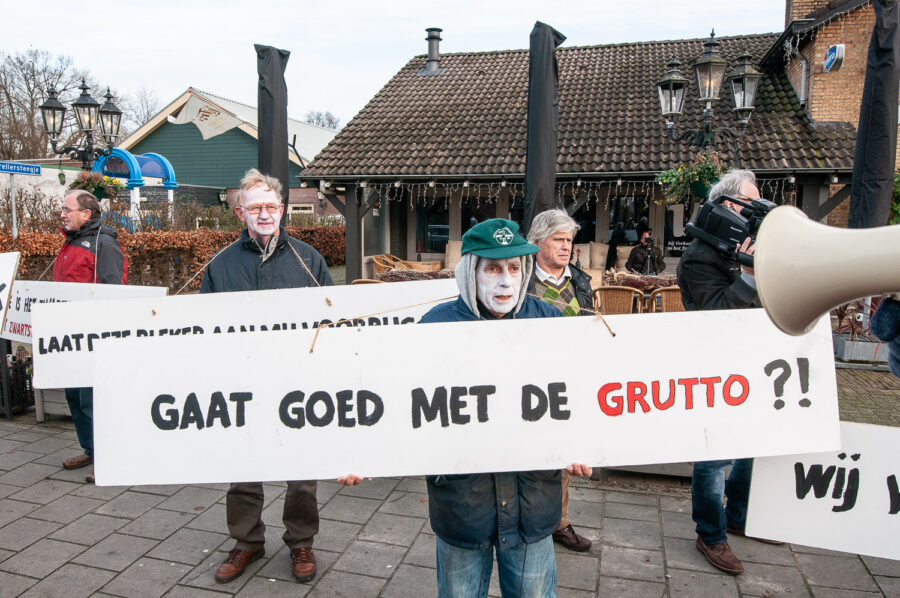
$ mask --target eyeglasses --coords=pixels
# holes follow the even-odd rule
[[[260,215],[263,209],[269,214],[275,214],[281,209],[282,205],[280,204],[270,204],[258,205],[259,204],[251,206],[241,206],[244,211],[254,215]]]
[[[70,214],[71,212],[85,211],[89,209],[83,208],[79,208],[72,210],[68,209],[70,208],[63,207],[61,209],[61,214],[64,215]]]

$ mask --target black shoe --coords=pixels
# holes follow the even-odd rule
[[[591,541],[577,534],[571,524],[563,528],[552,533],[553,541],[571,550],[578,552],[584,552],[589,550],[591,546]]]

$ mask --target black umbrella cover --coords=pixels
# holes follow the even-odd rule
[[[898,87],[900,80],[900,10],[896,0],[873,0],[876,18],[868,53],[854,161],[849,218],[848,225],[852,228],[867,228],[887,225],[889,216],[893,190],[893,180],[896,158],[898,111]]]
[[[283,194],[282,200],[286,205],[289,193],[289,168],[287,114],[287,90],[284,75],[290,52],[268,46],[254,44],[257,55],[257,69],[259,78],[258,89],[258,169],[262,172],[278,179],[282,182]],[[284,210],[282,217],[283,225],[288,211]]]
[[[527,234],[535,214],[559,206],[555,196],[555,178],[558,149],[559,107],[558,78],[558,66],[555,49],[565,41],[566,37],[548,25],[537,21],[530,35],[528,110],[527,117],[527,144],[524,207],[522,234]]]

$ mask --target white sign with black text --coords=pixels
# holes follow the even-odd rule
[[[350,319],[340,326],[381,326],[413,323],[436,303],[458,295],[457,283],[452,279],[391,283],[155,297],[124,302],[110,301],[94,304],[89,312],[74,305],[37,305],[34,316],[34,388],[51,388],[93,386],[93,363],[97,342],[117,343],[119,339],[212,334],[216,342],[226,335],[257,331],[277,332],[296,329],[313,329],[321,324]]]
[[[613,316],[606,318],[616,336],[593,317],[463,322],[345,328],[286,332],[129,338],[95,347],[95,464],[98,483],[122,485],[335,478],[341,475],[388,476],[561,468],[574,462],[598,466],[657,463],[784,454],[836,449],[839,441],[836,387],[830,326],[824,318],[811,334],[793,338],[775,329],[762,309]],[[267,323],[268,304],[260,301],[238,315]]]
[[[20,252],[8,252],[4,253],[0,253],[0,330],[3,329],[9,310],[9,303],[11,291],[17,272],[20,256]]]
[[[56,305],[74,302],[127,299],[166,296],[167,287],[159,287],[61,282],[16,280],[13,285],[8,317],[0,337],[23,343],[33,343],[33,315],[39,307],[46,305]],[[78,305],[71,308],[71,314],[76,314],[70,322],[71,324],[91,314],[103,312],[92,305],[90,310]],[[60,388],[68,385],[46,386],[42,388]],[[81,343],[81,339],[74,340],[70,338],[69,343]]]
[[[840,422],[841,444],[839,449],[828,453],[790,455],[755,459],[753,470],[746,528],[747,535],[774,539],[827,549],[900,560],[900,448],[900,428],[845,422]]]

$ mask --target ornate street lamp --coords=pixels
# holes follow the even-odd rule
[[[719,99],[727,63],[718,52],[719,42],[715,40],[714,30],[704,44],[704,53],[692,64],[698,86],[699,101],[704,105],[702,116],[703,124],[702,129],[690,129],[678,134],[675,130],[675,123],[681,115],[688,82],[678,71],[680,64],[674,57],[667,65],[668,71],[657,84],[667,135],[674,141],[686,143],[703,148],[709,145],[714,145],[722,138],[729,138],[736,142],[743,133],[753,110],[760,74],[751,64],[749,54],[743,54],[739,59],[739,63],[729,78],[735,114],[738,120],[738,130],[723,126],[712,128],[713,102]]]
[[[45,130],[50,140],[53,152],[57,154],[68,154],[74,159],[81,160],[83,170],[90,170],[94,160],[111,152],[118,135],[122,112],[113,103],[113,97],[108,88],[105,96],[106,101],[102,106],[88,94],[88,87],[83,79],[81,87],[82,93],[72,104],[79,127],[85,138],[84,147],[68,146],[62,149],[57,149],[57,142],[62,130],[66,107],[59,101],[57,92],[52,88],[48,90],[48,98],[40,106]],[[102,138],[106,144],[106,148],[94,146],[94,131],[99,127]]]

